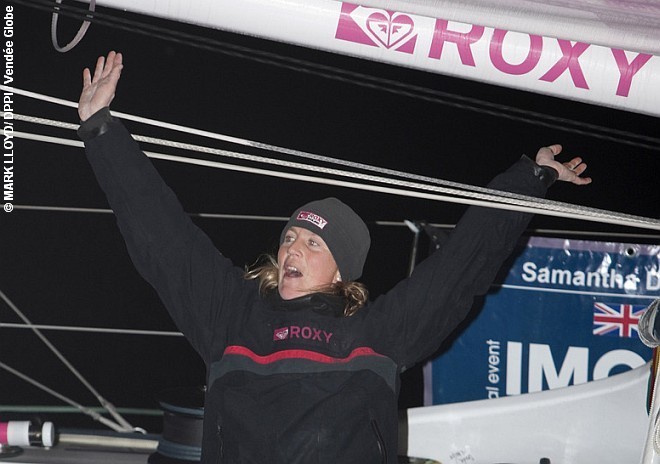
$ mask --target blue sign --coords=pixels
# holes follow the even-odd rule
[[[646,307],[660,295],[660,246],[569,240],[533,237],[524,242],[524,250],[503,273],[486,298],[483,307],[474,309],[476,316],[446,351],[425,368],[426,404],[439,404],[516,395],[573,385],[604,378],[640,366],[652,358],[652,350],[643,345],[638,337],[637,322]]]

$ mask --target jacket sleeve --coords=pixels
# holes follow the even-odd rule
[[[533,214],[473,206],[467,210],[441,249],[435,252],[416,267],[412,275],[374,302],[374,309],[384,315],[390,332],[390,339],[395,342],[399,365],[409,367],[434,353],[448,336],[466,316],[470,310],[476,297],[486,293],[503,263],[511,253]],[[524,157],[489,183],[488,188],[539,197],[544,196],[549,185],[557,179],[557,173],[553,168],[539,166],[529,158]]]
[[[209,328],[223,327],[223,301],[240,279],[240,271],[221,255],[206,235],[187,217],[173,191],[166,185],[149,160],[122,124],[111,117],[108,109],[104,108],[84,122],[78,132],[85,143],[86,155],[115,215],[131,258],[137,270],[155,289],[177,325],[205,361],[209,353],[213,334]]]

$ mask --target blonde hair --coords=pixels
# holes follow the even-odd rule
[[[340,281],[316,290],[319,292],[342,296],[346,302],[344,310],[344,316],[347,317],[354,315],[357,311],[365,305],[368,299],[368,291],[365,285],[359,282],[353,281],[346,282]],[[279,268],[276,260],[273,255],[268,254],[263,256],[252,266],[247,268],[243,277],[248,280],[258,280],[260,293],[264,295],[272,291],[277,290],[279,279]]]

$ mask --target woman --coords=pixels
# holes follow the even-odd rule
[[[221,255],[183,211],[173,192],[168,188],[120,122],[110,116],[109,109],[123,67],[121,55],[112,52],[98,60],[93,76],[87,68],[83,73],[83,89],[79,104],[80,136],[85,142],[87,157],[111,205],[133,261],[140,274],[153,285],[177,325],[207,364],[207,383],[202,453],[203,463],[395,463],[397,459],[397,402],[399,373],[433,353],[470,310],[474,297],[485,292],[530,219],[529,214],[470,207],[442,249],[417,266],[413,275],[370,303],[365,288],[355,280],[360,277],[369,246],[368,228],[355,212],[337,199],[316,200],[296,210],[282,232],[277,259],[246,274]],[[591,179],[580,177],[586,168],[579,157],[563,164],[553,159],[562,149],[559,144],[539,149],[535,162],[525,157],[494,179],[488,187],[540,197],[555,179],[586,185]]]

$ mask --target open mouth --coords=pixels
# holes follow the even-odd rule
[[[302,277],[302,274],[296,267],[292,266],[285,266],[284,269],[284,277],[289,278],[297,278]]]

